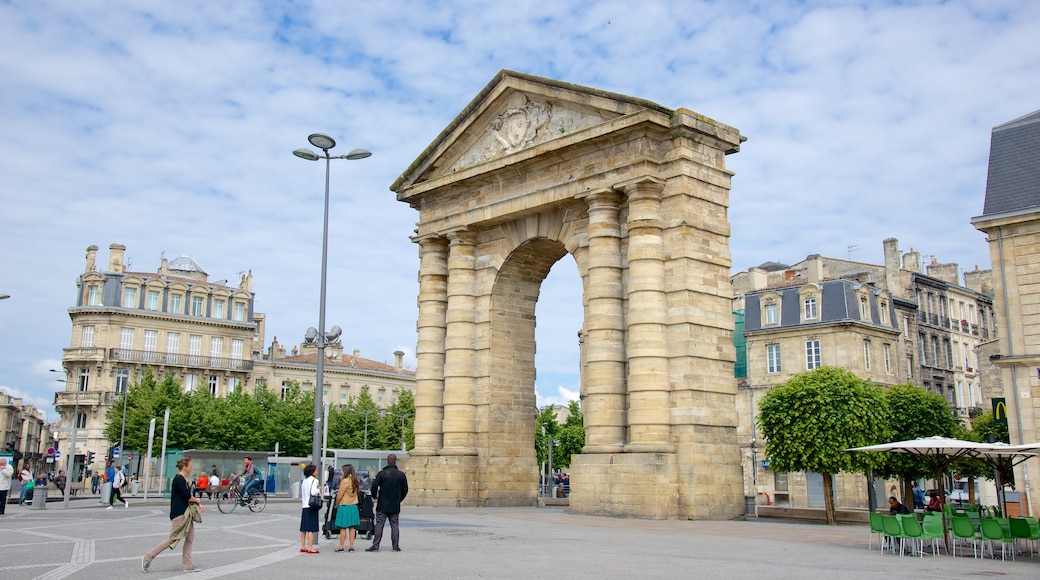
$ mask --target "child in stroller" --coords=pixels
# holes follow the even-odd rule
[[[358,536],[366,534],[365,539],[371,540],[374,532],[374,507],[371,495],[371,481],[368,470],[359,470],[358,474],[360,486],[358,509],[359,509],[360,525],[358,529]]]

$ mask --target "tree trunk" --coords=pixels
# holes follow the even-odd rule
[[[823,485],[825,504],[826,517],[828,525],[836,525],[836,520],[834,498],[832,475],[829,473],[821,473],[823,480]]]

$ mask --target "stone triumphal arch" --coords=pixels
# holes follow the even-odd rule
[[[415,445],[406,462],[413,499],[423,505],[494,506],[533,505],[536,500],[538,473],[533,443],[535,419],[535,307],[542,281],[558,259],[574,259],[582,279],[584,317],[581,354],[581,401],[586,427],[586,447],[572,460],[570,506],[574,512],[660,518],[728,518],[744,513],[742,478],[737,441],[733,361],[728,208],[731,174],[725,167],[725,155],[738,151],[743,138],[736,129],[685,109],[671,110],[649,101],[502,70],[390,187],[420,213],[414,239],[420,252]]]

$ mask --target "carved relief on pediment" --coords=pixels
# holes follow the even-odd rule
[[[516,92],[508,97],[506,108],[489,122],[484,134],[475,142],[474,146],[461,156],[451,167],[451,171],[469,167],[526,149],[567,133],[603,121],[600,117],[555,106],[549,102],[533,100],[523,93]]]

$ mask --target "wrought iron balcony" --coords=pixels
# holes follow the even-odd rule
[[[246,359],[236,359],[195,355],[171,354],[152,351],[146,351],[122,349],[110,349],[109,356],[111,361],[130,362],[167,366],[188,367],[250,371],[253,367],[253,361]]]

